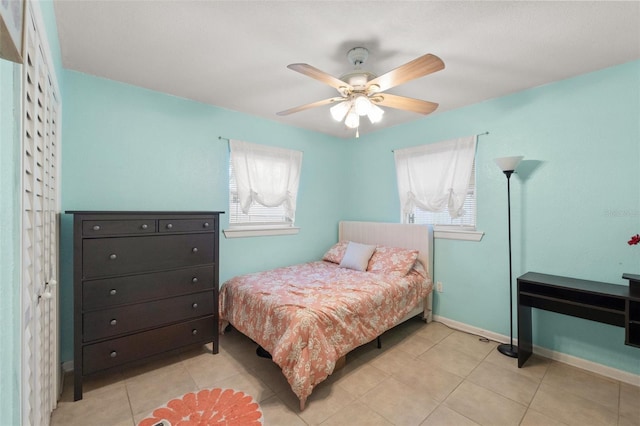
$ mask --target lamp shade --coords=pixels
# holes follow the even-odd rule
[[[370,110],[372,105],[370,99],[365,95],[359,95],[355,97],[353,102],[355,111],[359,116],[366,116]]]
[[[345,117],[351,107],[351,103],[344,101],[346,102],[341,102],[337,104],[330,108],[330,112],[332,116],[332,118],[336,121],[342,121]]]
[[[349,111],[345,119],[345,124],[348,128],[353,129],[359,127],[359,121],[360,123],[359,115],[356,113],[355,108],[352,107]]]
[[[510,171],[515,171],[515,170],[524,157],[522,156],[513,156],[511,157],[506,157],[498,158],[494,160],[498,166],[503,172]]]
[[[374,124],[380,122],[384,113],[384,110],[376,105],[372,104],[371,103],[371,107],[368,113],[368,117],[371,123]]]

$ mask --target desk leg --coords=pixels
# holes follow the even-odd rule
[[[518,300],[518,367],[521,368],[532,354],[532,320],[531,307],[522,305]]]

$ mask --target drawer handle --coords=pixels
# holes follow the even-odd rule
[[[198,248],[197,247],[193,247],[195,248],[192,248],[192,253],[196,253],[198,252]]]
[[[94,225],[92,229],[95,231],[98,231],[102,228],[98,225]]]
[[[112,358],[116,358],[117,356],[117,352],[115,351],[111,351],[110,356]]]
[[[110,295],[113,296],[117,294],[117,290],[115,289],[111,289],[109,292]]]
[[[207,222],[205,222],[203,225],[204,228],[207,228],[211,225]]]
[[[117,257],[117,255],[115,254],[111,254],[109,257],[110,260],[115,260]]]
[[[199,306],[198,305],[197,303],[193,303],[192,306],[193,309],[195,309]]]
[[[192,335],[197,335],[197,329],[193,329],[192,331]]]
[[[116,319],[112,319],[110,322],[111,327],[112,326],[115,326],[117,324],[117,320]]]
[[[142,223],[141,228],[144,230],[148,229],[148,225],[147,224],[143,224]]]
[[[193,282],[191,283],[195,283],[194,284],[198,282],[198,278],[197,277],[193,277],[191,281]]]
[[[170,223],[169,222],[166,226],[167,229],[172,229],[173,227],[174,226]]]

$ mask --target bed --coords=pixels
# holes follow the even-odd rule
[[[427,322],[432,320],[432,307],[433,235],[431,227],[423,225],[344,221],[339,223],[338,242],[325,253],[322,260],[235,277],[222,284],[220,291],[220,307],[221,331],[229,324],[264,348],[280,368],[300,402],[300,411],[304,410],[306,401],[315,386],[327,378],[348,352],[375,339],[385,331],[419,314]],[[355,260],[356,266],[348,265]]]

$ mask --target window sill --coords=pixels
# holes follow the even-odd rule
[[[272,227],[271,228],[267,227],[261,228],[258,227],[254,228],[231,228],[222,231],[227,239],[232,238],[241,238],[250,237],[267,236],[290,235],[294,235],[299,233],[300,228],[296,227],[284,227],[280,228]]]
[[[481,231],[466,230],[462,230],[442,228],[435,227],[434,232],[434,238],[441,239],[463,240],[466,241],[480,241],[485,233]]]

